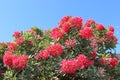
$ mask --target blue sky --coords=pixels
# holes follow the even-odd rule
[[[75,16],[79,16],[83,17],[84,21],[91,18],[95,20],[96,22],[101,23],[105,26],[112,25],[115,27],[115,34],[118,38],[120,41],[120,28],[119,30],[120,24],[120,0],[0,0],[0,42],[5,41],[5,42],[12,41],[12,35],[14,31],[18,31],[25,30],[29,29],[34,26],[37,26],[42,29],[50,29],[56,26],[60,19],[64,16],[68,15]],[[120,44],[118,44],[116,50],[117,48],[117,52],[120,52]]]

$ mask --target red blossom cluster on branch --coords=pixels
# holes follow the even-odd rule
[[[17,69],[18,70],[23,70],[25,66],[26,67],[28,64],[28,56],[24,54],[20,56],[17,56],[15,53],[14,56],[11,52],[7,51],[6,51],[4,56],[3,57],[3,61],[5,65],[5,66]]]

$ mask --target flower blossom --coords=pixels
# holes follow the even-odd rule
[[[95,21],[91,19],[89,20],[87,20],[84,26],[85,27],[91,27],[92,24],[95,24]]]
[[[77,65],[75,60],[69,60],[63,59],[65,60],[62,60],[61,70],[65,73],[68,74],[74,74],[76,71]]]
[[[51,38],[56,40],[57,39],[62,39],[63,35],[62,30],[61,32],[60,28],[54,28],[53,30],[52,28],[51,37]]]
[[[82,17],[73,17],[75,18],[71,18],[70,21],[71,25],[76,28],[79,29],[81,29],[82,25],[82,20],[83,22]]]
[[[99,31],[104,30],[104,26],[101,24],[96,24],[96,29]]]
[[[89,39],[93,36],[93,32],[92,28],[88,27],[83,28],[85,29],[79,31],[79,35],[84,39]]]
[[[49,50],[52,56],[58,56],[62,54],[63,52],[63,48],[59,43],[55,43],[57,44],[54,44],[48,47]]]

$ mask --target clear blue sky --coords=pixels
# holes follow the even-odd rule
[[[42,29],[48,29],[52,28],[57,25],[58,22],[62,17],[66,15],[77,16],[82,16],[84,20],[93,18],[96,22],[104,24],[105,26],[109,25],[113,25],[114,26],[116,30],[115,31],[116,36],[120,39],[119,34],[120,36],[120,28],[119,30],[120,24],[120,0],[0,0],[0,41],[12,41],[12,35],[14,31],[18,31],[25,30],[29,29],[34,26],[37,26]],[[117,52],[120,52],[120,45],[119,43],[117,46]],[[120,43],[120,41],[118,42]]]

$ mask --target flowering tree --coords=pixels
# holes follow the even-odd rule
[[[20,32],[18,31],[13,34],[14,39],[13,42],[5,43],[1,43],[0,46],[1,56],[3,59],[4,66],[7,68],[4,74],[3,75],[3,79],[16,80],[18,79],[23,80],[27,79],[30,80],[76,80],[80,79],[91,80],[99,80],[118,79],[120,75],[119,61],[118,60],[116,56],[115,49],[117,43],[117,39],[114,34],[114,29],[112,26],[108,26],[106,29],[102,24],[96,23],[93,19],[87,20],[84,25],[82,18],[80,17],[76,17],[66,16],[62,18],[57,26],[51,30],[49,30],[43,31],[36,27],[34,27],[30,30]]]

